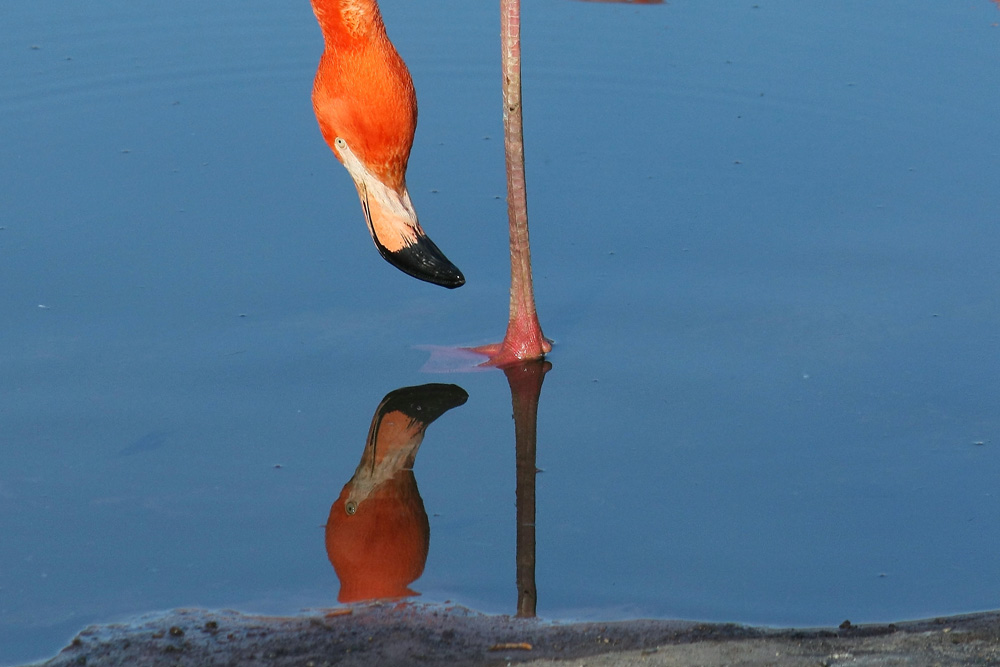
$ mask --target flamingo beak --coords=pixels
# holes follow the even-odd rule
[[[401,196],[392,192],[395,205],[387,206],[385,199],[372,193],[367,187],[359,186],[358,190],[367,225],[376,246],[383,258],[406,274],[421,280],[452,289],[464,285],[465,279],[461,272],[423,231],[418,222],[405,188]]]
[[[463,274],[443,253],[421,228],[407,190],[404,186],[398,190],[387,185],[367,169],[341,138],[335,143],[341,158],[355,182],[369,231],[382,257],[408,275],[424,281],[451,289],[462,286],[465,282]]]

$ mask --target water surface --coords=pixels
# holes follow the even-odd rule
[[[557,341],[538,408],[536,564],[539,615],[560,619],[662,617],[795,625],[880,621],[997,608],[1000,451],[998,332],[1000,131],[1000,12],[993,2],[891,2],[602,4],[564,1],[524,7],[524,86],[529,198],[538,303],[545,331]],[[383,1],[383,14],[416,82],[422,113],[407,180],[423,225],[469,280],[455,293],[414,281],[384,263],[370,243],[350,180],[320,138],[308,99],[322,40],[309,7],[252,2],[141,4],[105,0],[58,9],[21,1],[3,10],[0,217],[0,664],[52,655],[82,626],[184,605],[282,614],[337,604],[339,582],[323,545],[329,508],[356,470],[373,414],[384,396],[397,388],[442,381],[459,385],[470,398],[431,424],[412,470],[430,525],[426,565],[411,588],[427,601],[454,601],[487,612],[515,612],[515,452],[509,388],[500,372],[439,375],[422,372],[426,345],[480,344],[500,338],[506,318],[507,261],[496,7],[489,3]]]

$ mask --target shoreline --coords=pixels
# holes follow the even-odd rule
[[[290,617],[249,615],[234,611],[190,609],[143,616],[129,623],[90,626],[79,633],[57,656],[30,667],[142,665],[223,665],[319,667],[333,665],[365,665],[486,666],[519,664],[543,667],[561,665],[612,667],[686,665],[779,665],[1000,665],[1000,611],[880,624],[853,625],[846,621],[838,628],[783,629],[675,620],[643,620],[571,623],[482,614],[456,605],[431,605],[400,602],[367,604],[312,612]]]

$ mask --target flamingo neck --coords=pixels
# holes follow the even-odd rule
[[[377,0],[312,0],[312,7],[323,32],[327,46],[336,46],[360,40],[370,39],[374,36],[385,36],[385,30]]]

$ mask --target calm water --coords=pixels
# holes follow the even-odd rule
[[[989,0],[837,3],[684,1],[650,6],[563,1],[525,6],[523,37],[529,192],[539,308],[546,333],[557,340],[538,410],[536,572],[539,614],[550,619],[664,617],[800,625],[877,621],[997,608],[1000,535],[1000,306],[1000,197],[1000,9]],[[486,612],[513,613],[515,606],[515,455],[510,393],[502,373],[427,374],[420,345],[477,344],[500,338],[506,320],[507,258],[498,74],[498,18],[495,3],[383,1],[385,19],[419,89],[421,118],[407,181],[426,230],[469,280],[454,293],[409,279],[380,260],[366,232],[352,184],[319,136],[308,98],[322,40],[307,2],[41,3],[19,0],[0,10],[0,172],[0,664],[51,655],[84,625],[182,605],[276,613],[337,604],[340,584],[324,546],[326,516],[362,460],[370,422],[384,396],[397,388],[437,382],[458,384],[469,398],[430,425],[413,469],[431,535],[423,576],[410,585],[425,601],[455,601]]]

